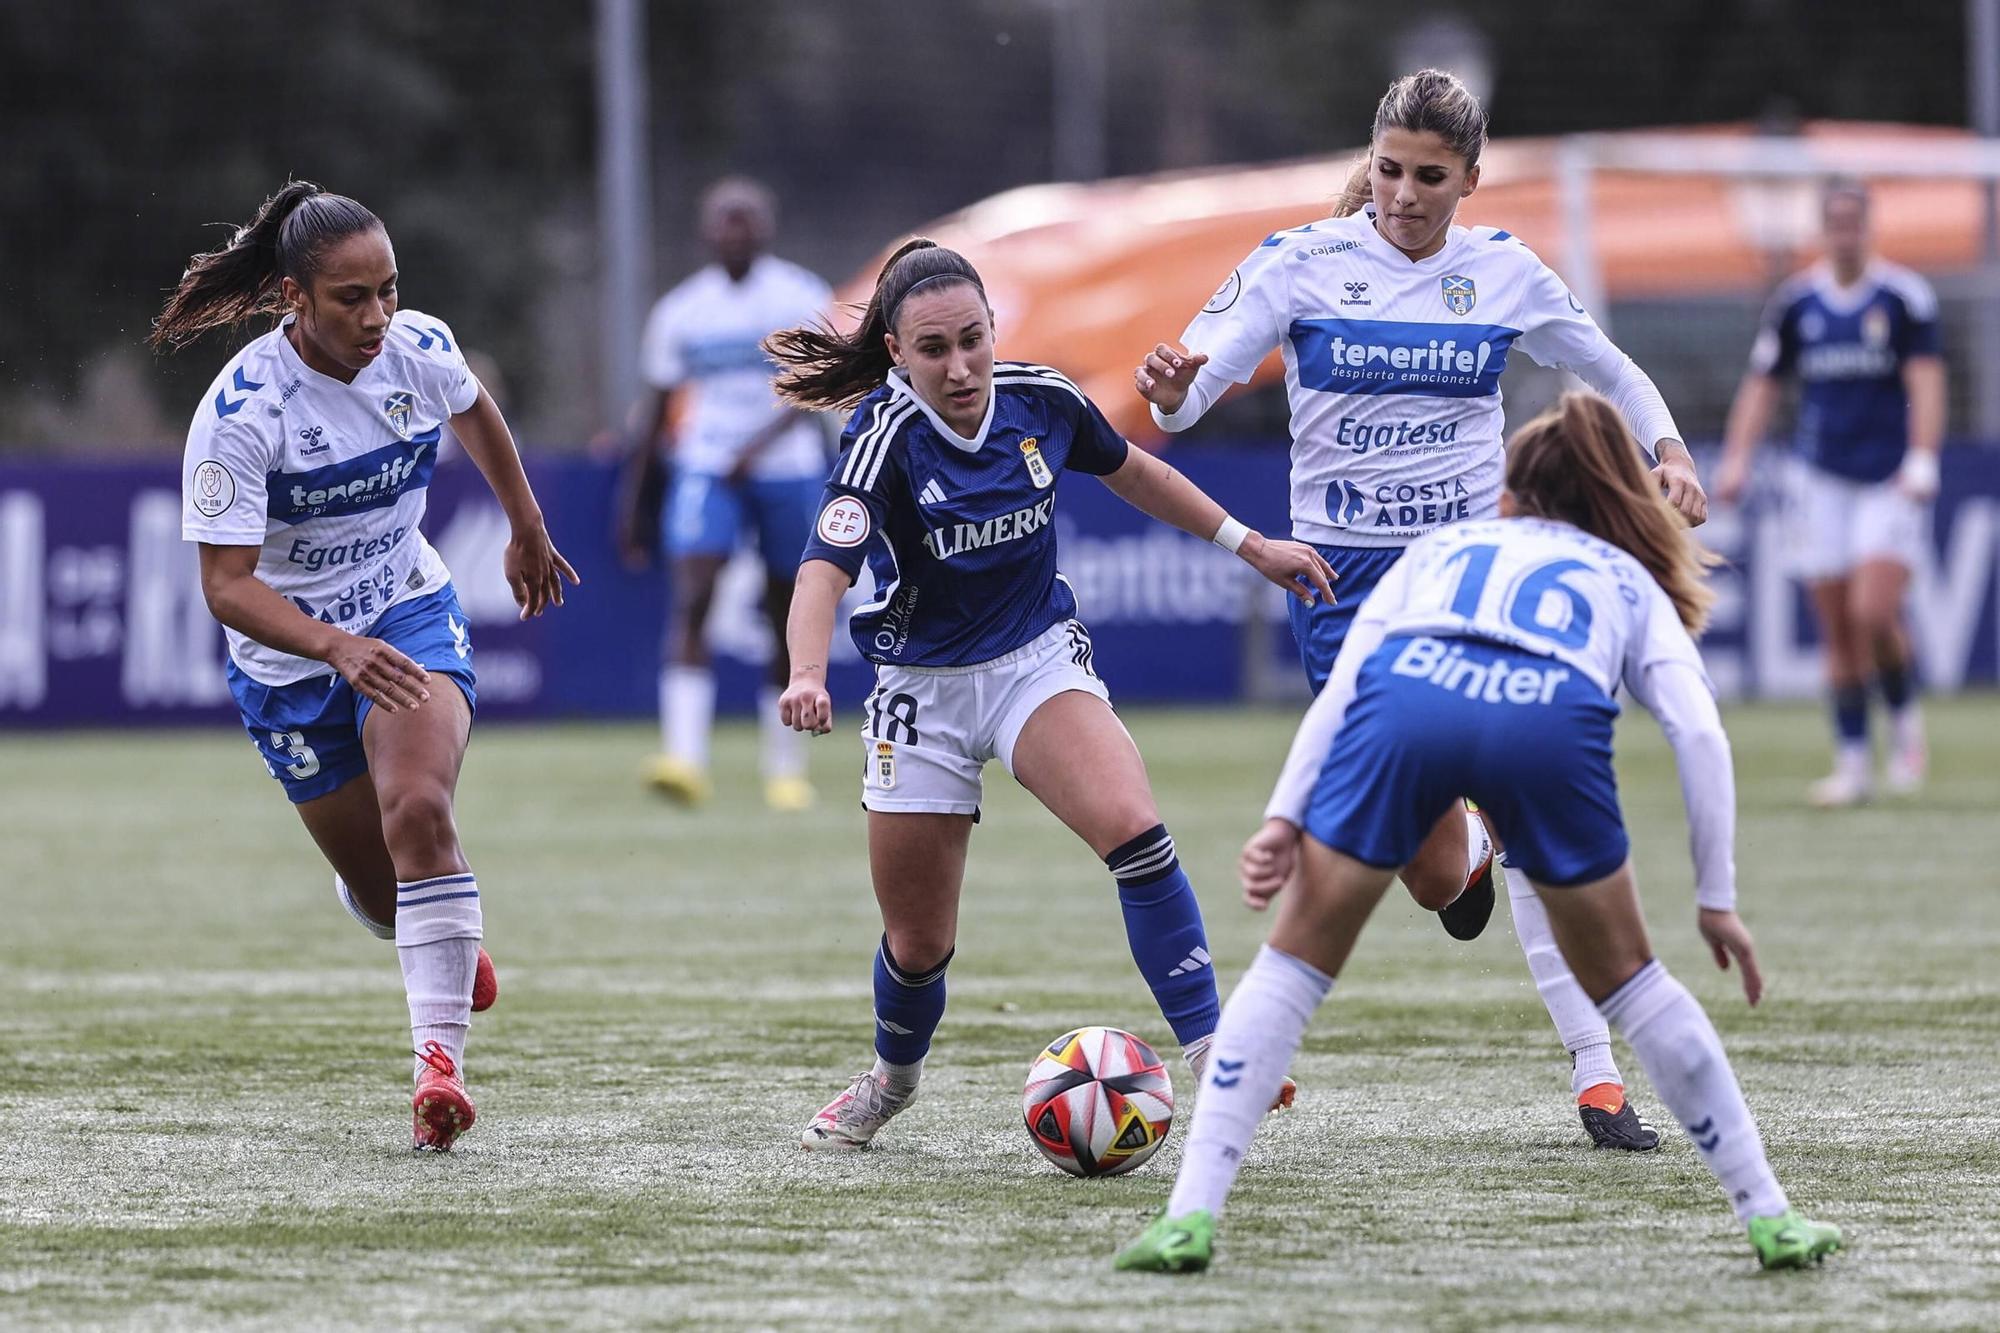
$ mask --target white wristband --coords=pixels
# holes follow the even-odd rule
[[[1237,553],[1251,531],[1247,526],[1231,516],[1226,515],[1212,540],[1213,544],[1233,554]]]
[[[1940,467],[1936,455],[1922,450],[1911,449],[1907,451],[1900,467],[1900,480],[1904,487],[1919,496],[1930,496],[1937,492],[1940,481]]]

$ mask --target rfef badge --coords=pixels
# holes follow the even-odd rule
[[[1029,437],[1021,441],[1019,447],[1027,466],[1032,481],[1037,489],[1045,489],[1053,483],[1053,475],[1039,449],[1037,437]]]
[[[893,744],[887,741],[876,741],[875,749],[876,785],[884,790],[894,789],[896,777]]]

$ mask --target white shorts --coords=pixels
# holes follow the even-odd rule
[[[1807,464],[1796,468],[1790,503],[1792,571],[1796,577],[1809,581],[1842,577],[1866,561],[1891,561],[1914,571],[1922,565],[1929,540],[1929,505],[1906,496],[1892,479],[1876,482],[1853,481]]]
[[[1092,668],[1090,635],[1080,621],[1058,621],[1032,642],[994,660],[965,667],[933,668],[877,665],[877,684],[866,702],[861,732],[864,745],[863,807],[871,811],[978,814],[983,790],[981,773],[987,760],[997,758],[1012,772],[1012,754],[1021,731],[1036,708],[1058,694],[1076,690],[1109,701],[1108,690]]]

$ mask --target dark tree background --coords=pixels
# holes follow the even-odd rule
[[[601,426],[595,407],[594,122],[591,5],[548,1],[271,3],[9,0],[0,22],[0,448],[172,447],[223,343],[158,360],[140,346],[151,318],[190,253],[214,244],[290,174],[310,178],[368,202],[392,227],[410,305],[439,312],[495,361],[516,421],[535,444],[572,447]],[[1406,57],[1412,29],[1452,25],[1487,45],[1496,135],[1798,116],[1963,124],[1967,106],[1962,7],[1940,0],[1909,6],[1799,0],[1703,0],[1643,7],[1584,0],[1490,0],[1462,7],[1358,0],[970,0],[938,6],[886,0],[657,1],[648,10],[658,287],[701,262],[689,230],[694,196],[716,174],[742,170],[771,180],[785,203],[783,251],[840,279],[892,235],[997,190],[1050,177],[1056,6],[1099,3],[1109,28],[1107,171],[1115,174],[1320,153],[1362,142],[1375,98]]]

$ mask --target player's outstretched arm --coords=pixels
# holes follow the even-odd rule
[[[1734,958],[1748,1002],[1754,1006],[1761,998],[1763,983],[1750,932],[1737,915],[1734,859],[1735,795],[1731,749],[1709,686],[1698,668],[1685,660],[1667,660],[1650,665],[1635,682],[1628,676],[1633,695],[1656,716],[1674,752],[1690,829],[1690,847],[1695,869],[1698,930],[1711,949],[1718,966],[1726,971]]]
[[[1747,489],[1752,459],[1763,438],[1779,396],[1779,384],[1773,376],[1752,371],[1741,382],[1731,406],[1726,423],[1723,454],[1716,476],[1715,498],[1721,503],[1733,505],[1739,503]]]
[[[847,572],[827,560],[806,560],[797,572],[786,632],[787,649],[792,666],[789,682],[779,701],[780,721],[794,729],[820,735],[831,732],[831,702],[826,683],[827,663],[839,601],[852,582]]]
[[[255,575],[261,547],[199,544],[200,578],[206,604],[219,622],[260,643],[285,653],[329,663],[360,693],[392,714],[429,699],[426,670],[385,641],[351,634],[306,614]]]
[[[562,580],[580,585],[578,574],[552,543],[540,509],[526,477],[515,443],[498,407],[482,385],[472,406],[451,419],[452,429],[489,484],[509,520],[513,533],[505,554],[505,573],[524,620],[563,603]]]
[[[1123,465],[1103,478],[1105,484],[1125,501],[1154,518],[1230,550],[1268,579],[1309,605],[1319,598],[1333,602],[1332,583],[1337,576],[1315,549],[1303,543],[1270,539],[1231,518],[1222,506],[1174,468],[1137,447],[1128,449]]]

